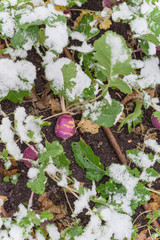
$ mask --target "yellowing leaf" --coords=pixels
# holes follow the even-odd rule
[[[78,126],[80,130],[83,134],[85,132],[89,132],[93,134],[94,134],[98,133],[99,129],[99,126],[88,119],[84,120],[86,119],[82,119],[78,124]]]
[[[55,10],[60,11],[65,11],[66,9],[66,7],[62,6],[60,6],[56,5],[55,8]]]
[[[100,29],[102,29],[106,30],[106,29],[110,28],[110,27],[112,23],[109,17],[106,17],[103,22],[99,25]]]

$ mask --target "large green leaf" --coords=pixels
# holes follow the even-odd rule
[[[107,31],[103,36],[94,42],[94,50],[96,51],[95,55],[95,59],[96,59],[101,69],[105,76],[107,76],[108,80],[111,80],[114,75],[127,75],[133,72],[133,70],[130,63],[131,59],[130,52],[123,37],[111,31]]]
[[[77,142],[73,142],[72,145],[72,151],[73,149],[75,159],[78,165],[84,169],[86,169],[86,177],[91,180],[100,181],[101,179],[105,174],[104,168],[102,164],[100,162],[100,158],[95,155],[90,147],[81,141]]]
[[[103,99],[102,101],[91,103],[86,106],[86,110],[83,113],[83,118],[88,118],[97,124],[97,125],[106,127],[110,127],[114,125],[118,116],[122,111],[122,108],[121,103],[113,99],[112,100],[111,106],[106,99]]]

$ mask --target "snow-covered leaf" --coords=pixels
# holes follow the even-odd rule
[[[158,7],[155,7],[152,12],[149,13],[147,17],[148,25],[151,30],[155,35],[157,37],[159,36],[160,32],[160,24],[159,26],[160,18],[160,11]]]
[[[94,48],[96,52],[94,56],[98,63],[100,68],[104,74],[106,77],[107,75],[108,80],[111,80],[114,75],[127,75],[133,72],[130,62],[131,61],[130,50],[129,50],[123,37],[111,31],[107,31],[107,32],[94,42]]]
[[[45,173],[43,169],[40,169],[40,171],[35,179],[31,180],[30,179],[27,183],[27,187],[31,189],[31,191],[37,194],[43,194],[45,190],[47,177],[46,178]]]
[[[86,35],[86,39],[85,40],[87,41],[98,34],[100,30],[94,27],[93,28],[94,23],[94,19],[93,15],[92,15],[88,13],[84,15],[83,16],[81,20],[78,24],[78,28],[75,30]]]
[[[88,118],[99,126],[110,127],[114,125],[118,119],[122,111],[122,108],[121,103],[113,99],[111,104],[105,99],[104,99],[101,101],[87,104],[83,113],[83,118]]]

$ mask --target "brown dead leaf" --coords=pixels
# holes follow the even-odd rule
[[[12,166],[17,167],[18,165],[16,161],[14,161],[16,160],[11,158],[10,160],[12,165]]]
[[[160,207],[160,195],[155,193],[152,193],[151,196],[152,202],[149,202],[148,205],[148,209],[150,210],[154,210],[152,211],[159,209]]]
[[[61,111],[61,106],[59,101],[57,100],[59,99],[55,99],[53,98],[49,100],[49,103],[51,108],[52,114],[54,114]]]
[[[77,125],[81,132],[82,133],[86,132],[90,132],[90,133],[94,134],[98,133],[99,129],[99,126],[91,121],[87,119],[88,120],[83,119],[77,124],[79,125]]]
[[[156,94],[156,89],[155,89],[148,88],[144,90],[149,94],[151,98],[154,98]]]
[[[137,240],[147,240],[146,234],[148,230],[147,229],[142,231],[138,234],[138,238],[135,239]]]
[[[39,204],[40,202],[40,207],[42,211],[45,210],[49,211],[48,212],[53,214],[54,215],[54,219],[52,220],[56,221],[55,220],[63,218],[67,213],[67,208],[66,204],[64,204],[60,203],[59,205],[55,205],[48,197],[48,195],[46,192],[41,195],[40,196],[38,200]]]
[[[2,166],[0,166],[0,174],[3,176],[5,176],[9,178],[11,176],[15,174],[17,174],[18,170],[18,169],[7,170]]]
[[[5,176],[9,178],[11,176],[15,174],[17,174],[18,170],[19,169],[11,169],[13,170],[8,170],[5,172]]]

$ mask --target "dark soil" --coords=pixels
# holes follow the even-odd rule
[[[119,160],[117,156],[101,128],[98,133],[94,135],[89,133],[81,133],[77,128],[76,134],[71,138],[65,141],[56,137],[54,133],[54,127],[56,122],[56,118],[52,118],[50,127],[44,127],[42,130],[45,135],[47,140],[50,142],[57,140],[61,143],[67,156],[71,162],[70,167],[72,171],[72,176],[76,178],[78,181],[83,182],[86,187],[91,187],[91,181],[85,177],[85,170],[81,169],[75,162],[71,148],[71,144],[74,140],[76,142],[82,139],[91,147],[95,154],[99,157],[105,168],[112,163],[119,163]],[[3,175],[0,176],[0,195],[5,195],[8,199],[3,206],[10,217],[17,209],[19,203],[28,203],[31,192],[26,186],[28,168],[20,161],[17,168],[20,175],[17,185],[3,182]],[[152,110],[150,109],[144,111],[143,125],[137,127],[129,134],[126,125],[119,133],[117,130],[118,124],[111,128],[123,153],[125,154],[126,150],[140,147],[143,142],[145,134],[146,134],[148,129],[152,128],[151,119]],[[42,111],[36,107],[35,103],[30,98],[26,98],[22,104],[15,104],[7,100],[1,102],[2,110],[12,118],[12,114],[18,105],[25,107],[27,113],[39,116],[44,116],[46,117],[51,115],[51,110],[45,110]],[[58,188],[52,179],[48,179],[48,185],[46,190],[49,194],[49,198],[56,204],[66,204],[68,200],[72,207],[75,199],[70,193],[67,193],[68,199],[66,199],[63,189]],[[45,88],[44,86],[46,82],[43,77],[44,73],[41,67],[41,59],[34,51],[30,51],[28,58],[37,68],[37,78],[35,81],[35,88],[37,93],[41,95]],[[118,23],[114,23],[111,27],[112,30],[122,35],[127,40],[127,36],[128,27],[126,24]],[[83,7],[84,9],[95,10],[102,10],[101,0],[89,0]],[[67,226],[66,222],[68,221],[68,225],[72,223],[70,216],[71,212],[69,205],[67,205],[67,210],[68,212],[62,219],[55,221],[59,224],[63,224],[62,228]],[[39,210],[40,206],[38,203],[38,196],[34,194],[33,209]],[[124,98],[124,94],[119,95],[115,90],[111,93],[115,99],[119,98],[120,102]],[[84,214],[80,214],[83,226],[87,223],[88,219]],[[158,179],[154,185],[154,189],[160,189],[160,182]],[[136,216],[144,210],[140,207],[136,211]],[[73,18],[77,17],[80,12],[73,11]],[[160,165],[156,164],[156,170],[160,173]],[[160,142],[160,134],[157,132],[158,141]],[[104,183],[107,178],[103,178],[100,183]],[[139,220],[144,221],[144,214]],[[3,145],[0,145],[0,149],[3,150]],[[23,150],[26,146],[22,145]],[[79,116],[76,116],[78,121]]]

